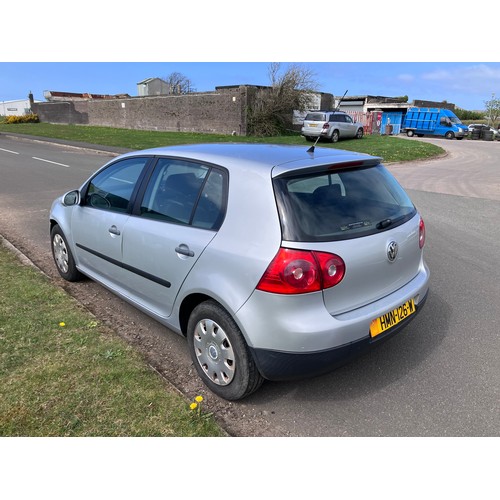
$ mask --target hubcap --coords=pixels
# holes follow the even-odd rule
[[[221,386],[228,385],[233,380],[235,373],[235,357],[233,349],[225,332],[215,321],[207,319],[203,319],[196,324],[194,335],[194,347],[197,359],[207,377],[214,383]]]
[[[56,234],[53,239],[53,245],[54,255],[55,261],[58,267],[63,273],[67,273],[69,268],[68,259],[68,253],[65,242],[61,235]]]

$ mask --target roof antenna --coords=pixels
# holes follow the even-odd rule
[[[309,153],[314,153],[317,142],[319,141],[320,136],[319,134],[315,142],[307,151]],[[344,94],[340,100],[339,101],[336,107],[333,112],[335,112],[334,113],[338,111],[341,103],[348,91],[347,89]]]

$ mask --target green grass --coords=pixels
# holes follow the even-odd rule
[[[302,145],[308,148],[311,144],[298,134],[275,137],[237,137],[220,134],[209,134],[177,132],[167,132],[121,129],[105,127],[66,125],[58,125],[43,123],[31,124],[0,124],[0,132],[24,134],[97,144],[138,150],[152,147],[209,142],[258,142]],[[433,157],[443,153],[443,149],[437,146],[414,139],[410,140],[392,136],[368,135],[361,140],[346,140],[333,144],[322,142],[317,145],[360,152],[382,157],[385,162],[400,162]]]
[[[21,264],[13,254],[0,245],[0,275],[2,279],[0,292],[0,436],[169,436],[176,437],[225,435],[211,415],[202,411],[201,415],[190,409],[190,403],[173,390],[145,363],[143,359],[114,332],[100,323],[62,290],[56,287],[43,275],[33,268]]]

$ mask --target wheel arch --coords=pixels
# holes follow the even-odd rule
[[[185,337],[187,336],[187,328],[190,316],[193,310],[201,303],[207,301],[213,301],[217,303],[222,307],[227,310],[218,300],[214,298],[209,295],[202,293],[194,293],[185,297],[180,305],[179,310],[178,319],[179,317],[179,324],[182,335]]]

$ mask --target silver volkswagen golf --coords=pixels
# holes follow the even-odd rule
[[[51,248],[59,274],[69,282],[88,276],[176,332],[186,337],[193,363],[201,379],[214,393],[228,400],[238,400],[257,390],[264,380],[287,380],[322,374],[350,360],[396,333],[417,315],[426,300],[430,274],[423,257],[425,224],[409,197],[377,157],[326,148],[230,143],[157,148],[125,154],[107,163],[79,188],[54,201],[50,214]]]

